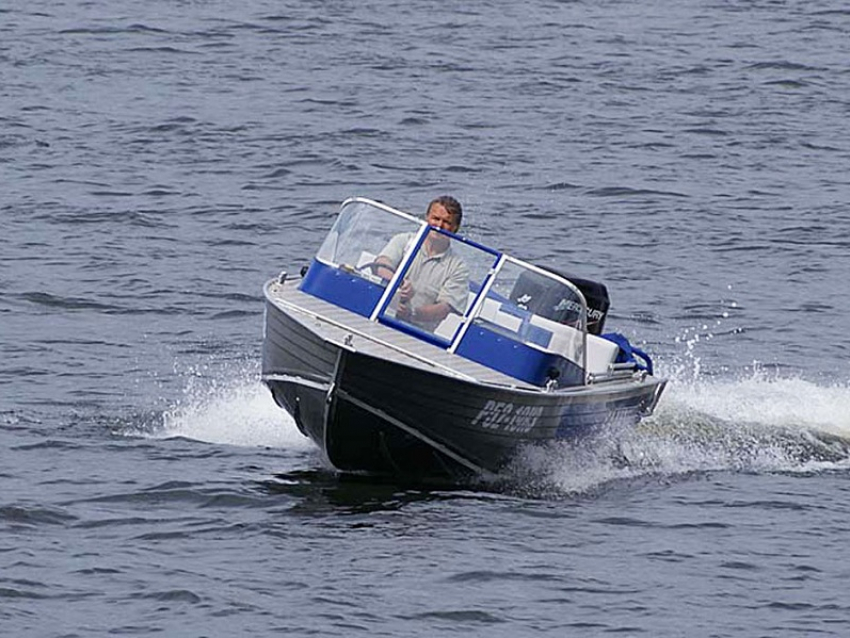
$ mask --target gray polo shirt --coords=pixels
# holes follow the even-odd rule
[[[451,251],[451,244],[445,252],[429,256],[425,254],[424,249],[420,249],[406,275],[413,286],[415,292],[411,301],[413,308],[445,301],[457,312],[462,314],[466,309],[468,294],[469,270],[466,264]],[[415,239],[415,233],[402,233],[393,237],[381,252],[381,256],[385,257],[397,268],[408,247]],[[429,324],[421,323],[421,327],[433,331],[437,324]]]

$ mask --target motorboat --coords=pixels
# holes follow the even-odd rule
[[[310,263],[293,272],[284,271],[266,283],[261,377],[278,405],[291,415],[298,429],[316,444],[330,465],[340,471],[420,478],[498,477],[525,446],[577,441],[612,428],[632,427],[654,411],[667,381],[654,375],[650,357],[620,334],[603,332],[610,302],[604,285],[527,262],[463,236],[429,225],[423,219],[373,200],[357,197],[344,201],[330,231]],[[460,299],[437,325],[415,321],[415,314],[401,311],[406,302],[402,292],[422,251],[438,243],[463,265],[464,289]],[[398,236],[406,241],[400,261],[389,269],[381,253]]]

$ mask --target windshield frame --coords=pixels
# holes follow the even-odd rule
[[[550,270],[511,256],[473,240],[430,225],[423,219],[368,198],[352,197],[342,203],[337,221],[313,259],[334,270],[352,273],[351,254],[341,260],[335,251],[331,259],[325,249],[337,251],[335,241],[341,241],[345,233],[353,233],[352,237],[358,237],[358,225],[338,227],[349,206],[363,206],[366,210],[353,209],[354,218],[367,220],[374,214],[378,228],[406,226],[410,238],[391,277],[378,282],[374,277],[360,276],[384,288],[379,292],[376,288],[371,299],[348,293],[337,298],[319,296],[353,311],[372,321],[407,334],[436,346],[451,354],[468,357],[481,341],[469,333],[473,326],[486,328],[497,341],[507,339],[538,353],[558,353],[587,372],[588,355],[587,302],[581,290],[567,278]],[[392,311],[394,298],[431,231],[467,246],[478,258],[477,277],[469,282],[468,300],[463,313],[457,313],[454,320],[441,324],[440,330],[425,328],[397,318]],[[506,287],[515,286],[521,281],[523,272],[529,272],[547,282],[553,291],[563,289],[564,301],[570,298],[574,302],[573,319],[563,324],[577,333],[560,332],[549,326],[550,334],[562,340],[566,337],[572,344],[567,350],[553,349],[524,333],[506,334],[492,333],[491,312],[495,301],[503,311],[515,317],[519,309],[534,326],[534,317],[549,321],[549,315],[528,308],[518,301],[506,299]],[[381,223],[378,217],[386,213],[397,218],[397,222]],[[343,249],[348,251],[357,246],[356,242]],[[500,366],[498,358],[491,362]],[[468,334],[471,339],[464,346]]]
[[[475,318],[480,315],[482,307],[490,290],[495,283],[499,274],[508,263],[528,270],[566,286],[576,297],[580,301],[579,325],[575,328],[581,333],[581,361],[576,361],[587,374],[587,303],[583,294],[577,286],[567,279],[546,269],[506,254],[501,254],[501,258],[481,288],[472,306],[464,317],[464,324],[452,343],[449,352],[454,353],[460,345],[462,339],[473,323]],[[537,344],[519,341],[534,349],[543,350]]]
[[[481,292],[488,289],[497,265],[504,256],[501,252],[468,238],[428,224],[422,220],[422,226],[411,248],[399,264],[371,318],[403,332],[409,333],[416,337],[433,344],[453,354],[469,319]],[[422,248],[426,237],[431,232],[435,232],[493,257],[493,265],[488,270],[472,302],[460,316],[461,325],[449,339],[391,316],[387,312],[398,287],[412,266],[416,256]]]

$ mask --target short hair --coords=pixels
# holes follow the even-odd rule
[[[435,204],[440,204],[452,215],[459,229],[461,224],[463,215],[462,207],[459,201],[453,197],[448,195],[444,195],[436,198],[429,203],[426,212],[430,212],[431,207]]]

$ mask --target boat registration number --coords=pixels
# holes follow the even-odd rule
[[[533,428],[543,411],[543,406],[517,406],[510,402],[504,402],[492,400],[488,400],[473,421],[473,426],[477,425],[484,428],[501,430],[511,432],[528,432]]]

